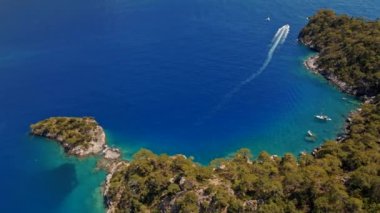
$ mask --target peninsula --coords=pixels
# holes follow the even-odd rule
[[[380,21],[372,21],[359,18],[355,18],[344,15],[337,15],[333,10],[321,10],[309,19],[309,23],[301,30],[298,37],[300,42],[319,53],[306,60],[305,65],[313,71],[321,74],[327,79],[340,88],[344,92],[360,97],[369,97],[377,95],[380,89]]]
[[[62,146],[67,154],[82,157],[93,155],[104,154],[105,158],[112,159],[116,159],[120,157],[120,153],[119,150],[110,148],[106,145],[106,137],[103,128],[98,124],[94,118],[90,117],[85,117],[81,118],[77,117],[52,117],[30,125],[32,135],[45,137],[59,142]]]

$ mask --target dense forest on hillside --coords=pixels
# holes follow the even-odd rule
[[[319,52],[319,56],[317,63],[319,68],[328,74],[334,74],[340,80],[349,84],[357,93],[357,95],[375,95],[379,93],[380,87],[380,20],[372,21],[359,18],[353,18],[346,15],[336,15],[332,10],[322,10],[310,18],[309,22],[302,30],[299,35],[299,38],[303,43]]]
[[[339,141],[328,141],[312,154],[302,154],[296,157],[290,154],[280,157],[272,156],[264,151],[258,156],[253,156],[248,149],[241,149],[231,158],[216,159],[207,166],[202,166],[181,155],[173,156],[157,155],[147,150],[142,150],[136,154],[129,165],[123,164],[113,174],[108,185],[108,190],[105,194],[105,200],[110,212],[172,212],[316,212],[380,212],[380,97],[379,93],[380,33],[379,21],[374,22],[343,16],[336,16],[333,11],[323,10],[311,18],[309,23],[300,34],[304,42],[320,51],[319,66],[335,74],[344,81],[366,92],[357,95],[378,95],[369,103],[363,104],[359,110],[350,117],[346,137]]]
[[[143,212],[148,209],[159,212],[268,212],[376,212],[380,212],[380,105],[378,99],[376,104],[367,104],[363,106],[361,112],[353,116],[349,137],[342,142],[332,141],[327,142],[317,151],[315,155],[305,154],[300,155],[298,159],[294,155],[288,154],[281,158],[271,156],[264,151],[255,159],[247,149],[239,150],[232,159],[216,159],[207,167],[201,166],[191,160],[180,155],[171,157],[164,155],[158,156],[147,150],[143,150],[137,153],[129,165],[119,169],[112,177],[109,191],[105,199],[114,202],[115,212],[124,212],[127,208],[132,212]]]

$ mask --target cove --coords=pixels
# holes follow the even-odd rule
[[[205,164],[217,157],[224,157],[242,147],[250,148],[255,155],[263,150],[280,155],[289,152],[296,154],[302,151],[310,151],[327,139],[332,139],[342,130],[345,118],[350,111],[357,107],[357,103],[334,88],[323,79],[308,72],[303,66],[302,61],[312,53],[296,41],[298,32],[307,22],[306,18],[320,8],[329,7],[340,13],[375,18],[379,2],[369,1],[366,5],[356,1],[320,1],[307,4],[302,0],[270,1],[176,1],[172,0],[152,1],[39,1],[24,0],[20,1],[4,1],[0,10],[0,74],[0,136],[0,165],[6,175],[0,177],[0,191],[8,192],[0,204],[0,210],[17,212],[28,211],[32,205],[35,212],[103,212],[99,187],[106,174],[95,170],[95,159],[77,160],[65,156],[56,144],[28,136],[29,124],[50,116],[94,116],[106,130],[111,143],[123,149],[125,158],[129,158],[140,148],[148,148],[155,152],[172,154],[181,153],[194,157],[195,161]],[[228,92],[262,66],[265,61],[273,36],[279,28],[289,23],[291,29],[286,41],[277,48],[269,64],[261,74],[241,89],[217,113],[212,110],[220,103]],[[313,115],[323,112],[333,118],[332,122],[322,123],[315,120]],[[318,140],[312,144],[303,139],[308,129],[318,134]]]

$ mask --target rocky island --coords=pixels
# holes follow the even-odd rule
[[[52,117],[30,125],[32,135],[44,137],[57,141],[61,144],[67,154],[82,157],[91,155],[104,154],[105,158],[114,159],[119,158],[120,154],[119,150],[110,148],[106,145],[106,136],[102,127],[98,124],[94,118],[90,117]]]

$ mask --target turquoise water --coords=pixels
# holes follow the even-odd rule
[[[227,156],[242,147],[248,147],[256,154],[262,150],[279,155],[289,152],[296,154],[302,151],[310,151],[325,140],[334,138],[342,129],[345,117],[358,103],[338,91],[322,78],[312,74],[304,68],[302,62],[311,52],[296,42],[298,32],[307,22],[306,18],[320,8],[333,8],[339,12],[375,19],[380,7],[379,1],[337,0],[280,0],[267,1],[165,0],[147,1],[127,0],[60,1],[52,0],[4,0],[0,8],[0,147],[0,166],[3,170],[0,180],[0,191],[4,192],[0,202],[0,212],[104,212],[99,187],[106,174],[95,169],[96,159],[78,159],[67,157],[56,143],[28,136],[29,124],[50,116],[65,115],[76,116],[93,115],[106,130],[109,143],[122,148],[124,157],[128,159],[140,148],[148,148],[158,153],[182,153],[193,156],[196,161],[205,164],[214,158]],[[231,96],[228,96],[237,86],[259,71],[273,46],[272,39],[279,27],[290,24],[290,32],[285,42],[276,48],[268,66]],[[312,144],[304,140],[305,132],[310,129],[318,135],[318,140]],[[312,117],[320,112],[330,116],[333,120],[327,123],[318,122]]]

